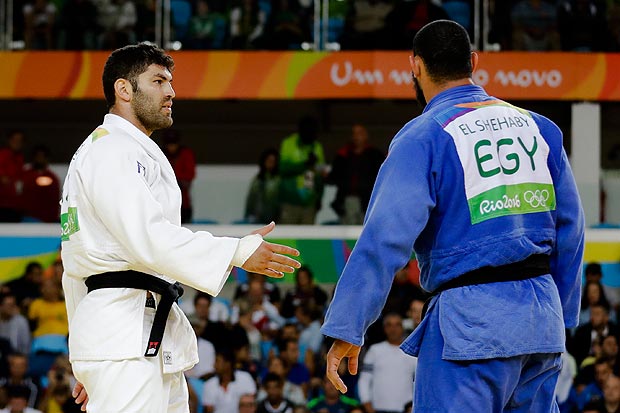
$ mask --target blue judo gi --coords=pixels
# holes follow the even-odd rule
[[[414,408],[416,412],[557,412],[553,392],[561,364],[559,353],[565,351],[565,330],[578,324],[582,259],[584,243],[584,218],[576,186],[562,142],[562,133],[556,125],[545,117],[516,107],[487,95],[482,87],[467,85],[444,90],[433,98],[420,116],[407,123],[394,138],[376,181],[362,232],[338,283],[322,329],[325,335],[362,346],[366,330],[380,315],[395,274],[415,253],[420,267],[422,288],[432,292],[448,281],[479,268],[520,262],[534,254],[550,255],[550,274],[519,281],[502,282],[502,273],[498,270],[496,282],[449,289],[433,297],[424,320],[400,347],[407,353],[419,357],[416,376]]]

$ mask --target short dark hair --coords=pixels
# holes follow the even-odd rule
[[[473,70],[471,60],[471,45],[468,33],[463,27],[454,21],[444,20],[438,20],[428,24],[418,31],[413,40],[413,54],[420,57],[423,61],[430,77],[433,82],[439,83],[471,77]]]
[[[146,43],[142,43],[135,45],[129,45],[118,49],[112,52],[105,64],[102,77],[103,88],[106,101],[109,109],[115,105],[115,94],[114,83],[119,79],[127,79],[131,84],[134,91],[138,88],[137,77],[142,73],[144,73],[151,64],[162,66],[171,71],[174,67],[173,59],[160,48],[154,45]]]
[[[195,307],[199,300],[204,299],[206,299],[210,304],[212,301],[212,297],[208,294],[200,291],[195,294],[193,302]]]
[[[41,269],[42,271],[43,267],[42,264],[36,261],[32,261],[28,263],[25,269],[25,274],[29,274],[30,273],[35,269]]]
[[[586,275],[602,275],[602,269],[601,265],[597,262],[593,262],[586,265],[585,272]]]
[[[279,375],[275,373],[268,373],[263,380],[262,384],[266,387],[267,383],[274,382],[281,386],[285,383],[284,382],[283,378]]]

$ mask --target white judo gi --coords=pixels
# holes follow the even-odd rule
[[[182,372],[192,367],[198,360],[195,332],[176,302],[170,311],[158,357],[148,358],[144,356],[155,310],[145,307],[147,291],[125,288],[103,288],[88,293],[84,280],[91,275],[115,271],[133,270],[157,276],[169,282],[177,281],[214,295],[218,294],[227,278],[233,265],[241,266],[263,241],[261,235],[253,235],[240,239],[213,236],[204,231],[194,232],[180,226],[181,194],[172,167],[156,143],[128,121],[116,115],[108,114],[101,125],[87,138],[73,156],[65,182],[61,203],[62,257],[65,270],[63,282],[69,319],[69,341],[70,357],[76,378],[83,383],[89,395],[88,411],[94,413],[165,413],[188,412],[187,389]]]

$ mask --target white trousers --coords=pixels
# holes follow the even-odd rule
[[[183,372],[164,375],[160,351],[159,357],[133,359],[116,361],[73,361],[72,366],[75,377],[84,385],[89,397],[87,408],[88,413],[189,413],[188,394],[188,388]]]

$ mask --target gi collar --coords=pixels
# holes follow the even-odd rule
[[[475,85],[464,85],[462,86],[457,86],[443,91],[434,96],[428,103],[423,112],[424,113],[445,102],[448,101],[470,97],[477,95],[481,95],[486,97],[490,96],[486,92],[481,86]]]

